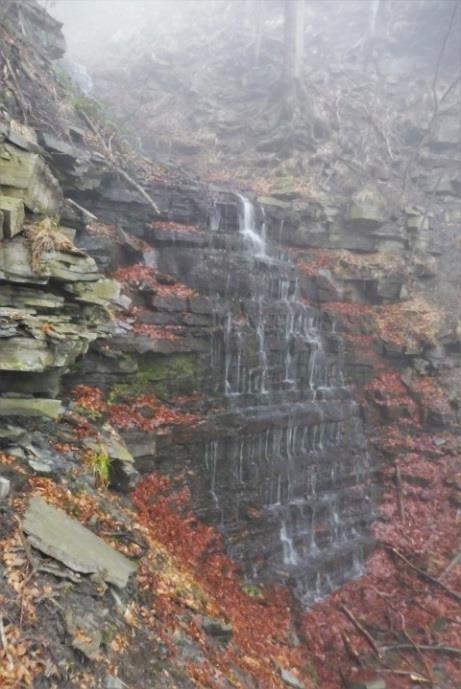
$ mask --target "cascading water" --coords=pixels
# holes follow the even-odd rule
[[[368,542],[367,525],[372,513],[367,482],[369,471],[368,457],[355,404],[342,381],[342,344],[329,317],[302,300],[294,267],[288,256],[271,246],[266,240],[254,206],[247,198],[240,196],[239,237],[235,267],[230,265],[226,282],[226,312],[216,332],[212,362],[218,382],[221,369],[221,394],[227,409],[216,414],[215,437],[207,442],[205,457],[210,502],[205,514],[222,528],[232,555],[247,565],[251,562],[251,573],[263,579],[291,580],[299,597],[307,603],[317,599],[346,579],[360,573]]]
[[[246,241],[251,252],[256,256],[265,256],[266,250],[265,238],[256,231],[255,222],[255,212],[253,204],[246,197],[239,195],[242,206],[240,225],[240,232]]]

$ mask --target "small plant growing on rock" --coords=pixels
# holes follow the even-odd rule
[[[85,452],[84,457],[85,463],[92,472],[95,477],[97,485],[104,487],[108,485],[110,476],[110,468],[111,460],[107,452],[101,447],[97,452],[90,449]]]
[[[262,589],[258,586],[254,584],[242,584],[242,591],[250,597],[256,599],[260,600],[264,600],[264,593]]]
[[[58,221],[54,218],[47,217],[40,222],[31,226],[27,230],[26,235],[29,248],[32,268],[34,272],[41,273],[42,265],[42,257],[44,253],[54,251],[65,251],[80,255],[86,255],[76,248],[71,240],[60,231],[58,225]]]

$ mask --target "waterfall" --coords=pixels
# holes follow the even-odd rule
[[[239,194],[238,196],[241,202],[240,231],[246,242],[250,251],[256,256],[262,257],[266,255],[266,246],[264,236],[256,231],[255,222],[255,212],[253,204],[245,197]]]
[[[286,523],[282,518],[280,533],[280,539],[282,543],[283,549],[283,561],[285,565],[292,566],[296,566],[299,560],[298,556],[294,547],[292,538],[288,534]]]
[[[302,301],[296,272],[290,257],[272,246],[265,236],[265,220],[248,199],[239,195],[239,213],[240,259],[228,268],[226,283],[226,310],[217,332],[222,344],[212,347],[214,373],[221,376],[221,387],[227,408],[216,415],[217,438],[208,443],[205,457],[211,507],[219,510],[222,530],[227,534],[230,552],[238,559],[252,563],[255,546],[262,545],[268,557],[268,569],[274,573],[283,571],[296,581],[296,592],[306,604],[317,599],[346,579],[360,574],[366,551],[367,525],[371,512],[370,501],[356,487],[365,483],[370,470],[356,407],[343,383],[340,340],[330,319],[325,319],[320,311]],[[266,516],[260,544],[242,526],[246,508],[262,511]]]

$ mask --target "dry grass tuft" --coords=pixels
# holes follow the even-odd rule
[[[29,246],[31,261],[31,265],[34,272],[40,273],[42,268],[42,257],[44,253],[55,251],[64,251],[85,256],[85,253],[76,248],[72,241],[60,231],[56,220],[51,218],[46,218],[40,222],[29,227],[26,233],[27,241]]]

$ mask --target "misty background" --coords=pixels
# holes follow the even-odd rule
[[[68,51],[60,65],[75,78],[84,92],[97,99],[108,115],[130,131],[131,143],[148,154],[170,158],[208,174],[210,156],[235,166],[235,153],[241,141],[240,157],[244,152],[251,158],[248,143],[277,130],[285,118],[279,107],[284,78],[284,0],[47,0],[46,7],[63,25]],[[394,95],[403,88],[410,108],[420,101],[421,124],[424,128],[424,110],[433,98],[432,83],[436,74],[439,89],[461,70],[461,12],[456,12],[457,2],[450,0],[309,0],[304,3],[302,61],[297,118],[299,127],[311,129],[309,148],[326,142],[325,123],[333,110],[339,123],[342,108],[351,110],[368,90],[369,106],[374,107],[385,122],[395,115]],[[391,148],[398,145],[395,122],[388,133]],[[378,82],[385,91],[379,104],[372,85]],[[459,100],[459,82],[452,90]]]

